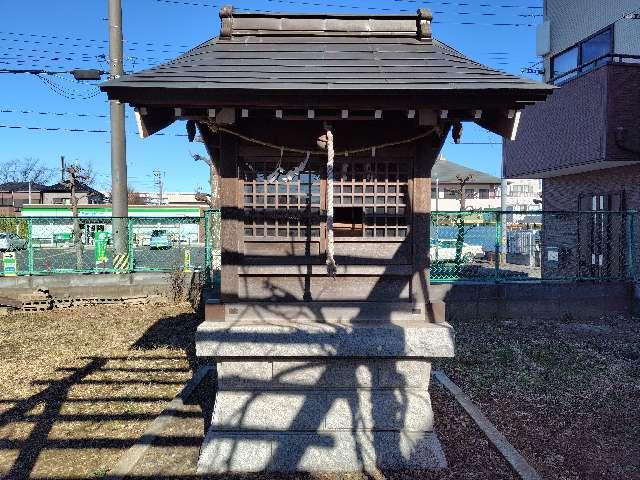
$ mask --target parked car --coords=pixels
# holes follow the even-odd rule
[[[14,233],[0,232],[0,251],[5,251],[22,250],[27,247],[27,240],[21,237]]]
[[[430,256],[432,260],[445,261],[454,261],[456,257],[456,239],[440,239],[438,240],[432,240],[430,247]],[[485,255],[484,248],[480,245],[471,245],[463,242],[462,251],[462,262],[468,262],[476,258],[483,258]]]
[[[149,245],[150,249],[162,249],[171,248],[171,242],[167,230],[153,230],[151,234]]]

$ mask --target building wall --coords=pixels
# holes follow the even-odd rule
[[[506,178],[517,178],[538,177],[551,171],[598,162],[604,160],[605,135],[603,127],[605,124],[607,111],[606,98],[607,72],[608,66],[572,80],[558,89],[544,102],[527,107],[523,110],[516,141],[505,139],[503,151]]]
[[[603,195],[614,195],[623,191],[623,200],[620,210],[627,211],[640,211],[640,165],[636,164],[618,168],[543,179],[543,202],[545,211],[567,211],[571,214],[545,216],[543,239],[543,276],[550,277],[557,271],[562,272],[575,271],[575,276],[584,275],[590,263],[589,235],[583,233],[590,228],[591,215],[578,214],[580,196]],[[607,220],[607,235],[612,236],[606,243],[610,250],[606,264],[614,274],[623,271],[625,260],[629,246],[628,229],[633,225],[634,250],[631,257],[636,266],[640,265],[640,216],[636,214],[631,225],[629,216],[622,214],[609,214]],[[559,262],[550,262],[546,250],[550,247],[559,249]]]
[[[43,195],[43,203],[48,204],[70,204],[71,200],[71,194],[67,192],[45,192]],[[88,193],[81,192],[77,194],[79,204],[89,204],[89,197]]]
[[[614,34],[614,53],[637,54],[640,50],[640,26],[638,20],[620,18],[626,13],[640,11],[640,0],[545,0],[544,7],[545,20],[550,22],[550,50],[549,55],[545,57],[545,69],[548,80],[549,66],[549,57],[554,55],[570,47],[580,41],[615,23]]]
[[[18,210],[25,204],[29,203],[29,192],[0,192],[0,207],[4,207],[4,211],[13,211]],[[38,204],[42,203],[42,194],[37,191],[32,191],[31,196],[31,204]],[[6,207],[14,207],[10,209]]]
[[[578,211],[578,199],[580,195],[591,195],[611,193],[625,191],[624,210],[640,210],[640,163],[624,167],[620,167],[599,171],[588,172],[579,174],[547,178],[543,180],[543,204],[546,211]]]

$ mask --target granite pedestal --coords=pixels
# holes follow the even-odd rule
[[[446,461],[434,428],[429,392],[430,358],[453,356],[453,332],[449,325],[414,321],[378,324],[368,323],[355,325],[290,321],[273,321],[268,324],[261,322],[204,322],[198,329],[196,342],[198,359],[214,363],[217,371],[217,385],[210,427],[204,441],[198,465],[200,474],[271,471],[278,472],[312,471],[343,472],[380,469],[411,469],[430,470],[446,467]]]

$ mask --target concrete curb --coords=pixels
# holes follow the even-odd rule
[[[441,371],[433,371],[433,377],[448,390],[471,417],[477,425],[501,454],[519,476],[523,480],[541,480],[541,477],[535,469],[529,465],[527,461],[509,442],[505,436],[499,432],[495,426],[487,419],[469,397]]]
[[[152,422],[135,444],[122,455],[114,468],[110,470],[106,477],[110,480],[123,480],[131,471],[153,444],[157,438],[176,418],[174,413],[184,406],[184,402],[191,396],[207,375],[213,371],[213,367],[209,366],[205,366],[198,369],[192,377],[183,388],[180,393],[169,402],[158,417]]]

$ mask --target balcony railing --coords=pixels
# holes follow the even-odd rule
[[[618,54],[613,54],[609,53],[596,58],[575,68],[551,78],[548,82],[557,85],[561,85],[573,79],[590,72],[602,66],[614,63],[640,63],[640,55]]]

